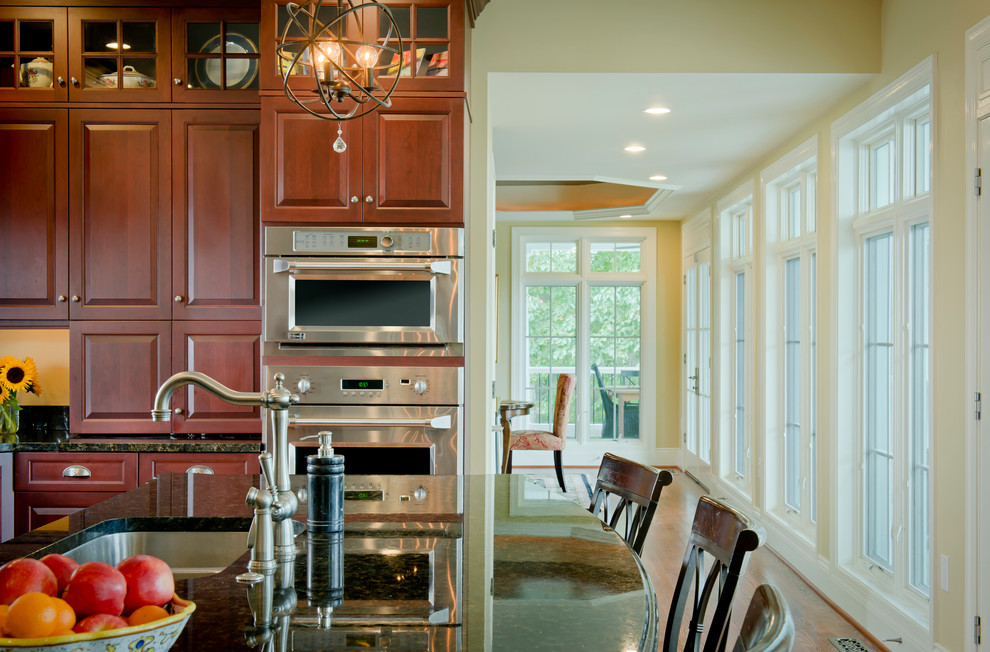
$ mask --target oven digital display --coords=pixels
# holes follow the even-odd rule
[[[384,381],[381,379],[341,379],[341,390],[384,390]]]
[[[378,247],[378,236],[350,235],[347,239],[348,248],[352,248],[373,249]]]

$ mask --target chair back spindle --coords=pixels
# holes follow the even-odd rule
[[[607,452],[601,463],[589,510],[614,530],[622,531],[624,539],[637,554],[641,552],[663,488],[672,483],[672,476],[669,471],[655,469]]]

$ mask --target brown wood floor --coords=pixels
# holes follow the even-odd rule
[[[750,555],[749,561],[734,598],[733,615],[729,638],[730,649],[737,636],[740,623],[755,589],[760,583],[772,583],[784,594],[796,626],[794,650],[838,652],[828,639],[833,637],[858,639],[871,650],[887,650],[868,639],[866,634],[813,590],[806,582],[768,548],[762,547]],[[703,488],[683,473],[672,470],[675,474],[673,484],[664,488],[652,526],[641,556],[653,582],[659,605],[662,637],[666,614],[681,565],[694,512],[699,497],[705,493]],[[593,484],[598,469],[593,469],[586,475]]]

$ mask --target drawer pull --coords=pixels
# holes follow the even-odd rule
[[[214,474],[213,469],[205,465],[195,465],[190,467],[186,471],[186,473],[205,474]]]
[[[80,465],[72,465],[62,470],[62,477],[85,478],[89,478],[92,474],[88,468]]]

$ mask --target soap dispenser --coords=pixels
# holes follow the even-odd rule
[[[344,522],[343,512],[344,490],[344,456],[334,454],[331,442],[332,433],[328,431],[321,431],[315,437],[319,439],[319,449],[316,455],[307,456],[307,474],[308,496],[307,525],[308,531],[312,533],[321,533],[342,532]],[[303,439],[315,438],[311,436]]]

